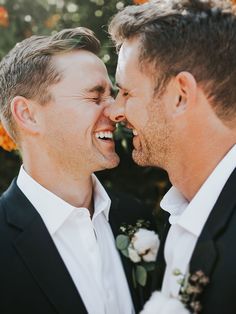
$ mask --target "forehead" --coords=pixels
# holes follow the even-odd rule
[[[56,68],[62,75],[62,79],[59,83],[59,85],[66,85],[69,92],[72,88],[83,89],[91,88],[96,85],[110,85],[110,80],[105,66],[101,60],[94,54],[88,51],[84,50],[80,50],[62,54],[60,54],[53,57],[53,62]]]
[[[138,40],[136,39],[132,39],[130,40],[126,40],[122,45],[119,52],[118,59],[118,65],[117,70],[120,72],[122,72],[129,69],[130,68],[137,68],[138,70],[139,52],[139,47],[140,45]]]
[[[139,58],[140,48],[140,40],[135,38],[127,40],[123,43],[119,52],[117,68],[116,75],[116,81],[127,88],[131,85],[137,84],[139,85],[145,82],[149,84],[152,80],[151,76],[148,70],[145,67],[145,70],[141,70],[140,62]]]

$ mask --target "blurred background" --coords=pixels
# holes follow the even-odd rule
[[[45,35],[51,34],[64,28],[68,28],[82,26],[92,29],[101,42],[102,48],[100,56],[106,65],[112,81],[114,80],[117,57],[113,46],[107,35],[107,25],[112,16],[128,5],[144,3],[146,0],[123,0],[119,1],[111,0],[19,0],[0,0],[0,59],[18,42],[34,34]],[[143,168],[134,164],[131,157],[132,147],[132,136],[120,125],[116,135],[116,149],[121,158],[121,164],[115,169],[96,173],[105,186],[110,187],[115,190],[130,194],[140,199],[153,208],[158,217],[159,202],[163,195],[168,189],[170,185],[166,174],[163,170],[155,168]],[[18,172],[21,163],[19,155],[15,152],[8,152],[0,148],[0,194],[5,190],[13,178]]]

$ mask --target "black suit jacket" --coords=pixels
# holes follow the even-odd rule
[[[190,274],[201,269],[209,278],[210,282],[204,289],[200,297],[200,301],[203,308],[201,314],[236,314],[236,168],[225,185],[216,203],[209,216],[195,247],[190,263]],[[163,277],[164,266],[163,255],[161,251],[159,257],[160,267],[162,271],[157,271],[156,282],[156,287],[160,288],[160,283]],[[167,223],[166,231],[169,227]],[[157,259],[157,269],[159,268]]]
[[[7,314],[83,314],[87,313],[84,304],[41,218],[39,214],[17,186],[15,179],[10,187],[0,198],[0,314]],[[115,238],[119,231],[120,225],[124,222],[135,224],[139,218],[150,219],[149,213],[144,210],[140,203],[132,199],[126,197],[118,198],[113,196],[109,219]],[[133,290],[132,283],[132,264],[127,258],[122,257],[124,267],[134,304],[137,311],[140,309],[139,299],[137,293]]]

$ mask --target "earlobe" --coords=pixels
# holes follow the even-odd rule
[[[34,116],[34,110],[33,112],[32,102],[24,97],[20,96],[15,96],[17,97],[14,97],[11,103],[11,108],[12,114],[18,128],[27,132],[33,134],[37,133],[38,129],[37,123]]]

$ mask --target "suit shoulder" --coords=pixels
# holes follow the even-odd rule
[[[0,214],[1,218],[4,213],[5,212],[4,207],[4,199],[3,195],[4,194],[0,195]]]

